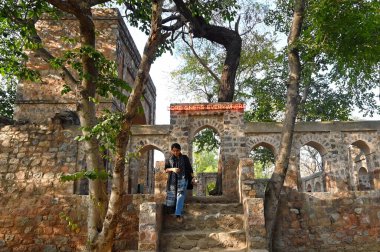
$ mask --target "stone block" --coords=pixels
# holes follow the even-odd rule
[[[157,245],[152,243],[139,243],[138,246],[138,251],[157,251]]]

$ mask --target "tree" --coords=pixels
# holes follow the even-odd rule
[[[257,83],[260,78],[257,73],[262,73],[264,77],[269,65],[275,58],[274,38],[271,37],[268,32],[258,31],[263,22],[264,16],[267,10],[266,6],[256,3],[251,3],[241,6],[240,11],[235,14],[235,18],[239,20],[239,34],[242,39],[242,48],[239,66],[236,73],[234,94],[233,101],[247,101],[252,97],[249,91],[251,83]],[[224,66],[225,51],[223,47],[208,40],[204,39],[192,40],[192,44],[183,42],[181,47],[175,47],[184,62],[171,74],[181,85],[177,85],[178,92],[187,94],[192,93],[196,100],[201,101],[214,102],[218,101],[218,92],[220,84],[220,79],[217,72],[221,72]],[[217,22],[221,25],[227,25],[221,20],[213,22]],[[245,3],[239,0],[240,5]]]
[[[264,211],[269,251],[273,251],[273,232],[275,227],[280,195],[287,172],[294,129],[294,125],[298,111],[298,106],[301,102],[301,98],[299,95],[299,86],[302,72],[308,71],[307,64],[311,59],[316,59],[319,57],[328,61],[336,69],[335,76],[346,74],[350,78],[356,79],[352,73],[356,74],[360,73],[367,78],[371,79],[375,69],[379,68],[379,58],[375,59],[371,56],[365,57],[368,53],[378,53],[378,47],[369,45],[374,42],[379,37],[368,36],[367,31],[360,25],[351,26],[351,30],[347,35],[345,26],[343,21],[347,19],[352,20],[352,16],[357,16],[359,23],[369,10],[373,11],[369,16],[373,13],[377,13],[378,5],[377,1],[367,1],[358,3],[357,1],[340,1],[338,5],[329,1],[311,1],[306,5],[304,0],[295,0],[292,6],[293,18],[289,31],[288,44],[289,78],[287,85],[287,102],[284,123],[282,131],[279,152],[276,161],[275,170],[268,184],[265,192]],[[316,25],[306,22],[306,31],[303,39],[309,38],[310,39],[315,38],[318,44],[310,43],[318,49],[308,48],[302,47],[302,26],[305,20],[305,17],[318,19],[322,17],[322,22]],[[378,25],[376,28],[372,25],[380,20],[375,15],[370,18],[367,27],[370,32],[373,28],[378,31]],[[337,52],[333,53],[332,46],[342,48],[342,52]],[[363,33],[363,37],[360,37],[360,42],[354,41],[357,35]],[[301,54],[305,63],[301,66],[300,53],[304,49],[304,54]],[[356,66],[357,62],[361,62],[366,61],[365,66]],[[305,13],[311,13],[317,16],[305,16]],[[336,20],[343,26],[336,27]],[[334,26],[334,29],[326,29],[324,28]],[[346,35],[349,39],[340,39]],[[320,10],[327,11],[324,13],[318,12]],[[307,78],[307,74],[302,76]],[[356,13],[360,13],[358,17]],[[375,77],[379,73],[375,73]]]
[[[16,94],[16,90],[15,87],[16,87],[14,78],[11,78],[7,79],[1,79],[0,86],[0,117],[3,117],[11,119],[13,118],[13,107],[15,99]]]
[[[301,100],[297,120],[302,121],[335,120],[350,120],[352,111],[357,107],[366,115],[380,114],[380,108],[377,102],[374,90],[379,87],[379,64],[377,58],[372,56],[379,54],[378,37],[373,35],[379,33],[377,11],[380,4],[376,1],[367,1],[361,2],[348,0],[343,2],[327,1],[308,1],[305,15],[304,28],[299,41],[302,69],[300,87]],[[285,110],[285,88],[283,81],[287,75],[287,64],[286,49],[277,52],[270,51],[270,47],[262,47],[262,53],[252,54],[247,58],[256,60],[262,68],[256,68],[253,63],[245,64],[244,53],[251,51],[258,45],[267,44],[263,41],[245,38],[246,34],[242,34],[243,46],[240,65],[237,73],[235,93],[235,100],[240,100],[250,104],[251,111],[246,112],[246,119],[250,121],[280,121]],[[176,71],[174,76],[181,76],[176,80],[183,83],[182,88],[199,96],[198,100],[215,101],[216,94],[211,76],[197,61],[195,56],[191,56],[189,48],[185,54],[183,67]],[[284,1],[277,1],[274,9],[264,10],[266,14],[265,23],[280,33],[288,34],[292,15],[292,2]],[[209,68],[217,72],[220,66],[220,59],[215,57],[217,54],[214,46],[212,52],[206,42],[202,42],[203,47],[193,44],[200,58],[208,64]],[[351,40],[355,42],[348,46],[336,46],[339,41],[346,43]],[[346,26],[347,22],[353,25],[349,32]],[[239,75],[251,69],[251,75]],[[336,12],[333,22],[330,14]],[[190,85],[195,82],[203,86]],[[336,51],[341,47],[344,53]],[[345,61],[345,55],[351,59]],[[250,22],[257,23],[253,18]],[[354,62],[364,62],[359,65]],[[249,48],[249,41],[253,42]],[[331,40],[333,44],[326,43]],[[190,82],[189,88],[185,87]],[[271,92],[271,96],[266,95]]]
[[[96,32],[92,17],[91,7],[108,2],[109,1],[68,1],[52,0],[46,1],[2,1],[1,6],[1,61],[6,62],[1,68],[1,72],[12,73],[21,78],[38,80],[38,73],[26,68],[23,63],[28,57],[24,50],[32,50],[37,53],[47,62],[58,69],[66,82],[66,90],[69,91],[78,85],[80,96],[78,109],[87,158],[86,162],[89,169],[84,175],[90,178],[89,195],[88,233],[89,247],[90,251],[111,251],[121,206],[121,198],[123,191],[126,148],[129,139],[130,129],[144,85],[147,80],[150,67],[158,52],[158,48],[165,40],[168,34],[163,32],[161,26],[162,0],[154,0],[149,3],[151,11],[149,15],[150,25],[150,34],[146,44],[133,89],[127,98],[116,92],[113,83],[119,87],[126,87],[113,73],[113,64],[104,59],[102,55],[95,50],[96,38]],[[67,52],[62,58],[56,58],[44,47],[35,27],[36,23],[42,14],[57,16],[58,11],[71,14],[77,18],[79,25],[81,46],[79,50]],[[97,136],[101,127],[97,125],[97,120],[95,112],[96,102],[94,98],[98,95],[108,96],[110,93],[126,102],[126,109],[122,114],[114,115],[111,121],[118,126],[114,127],[104,127],[109,137],[105,140],[114,144],[113,151],[115,162],[112,172],[112,189],[108,200],[104,188],[104,176],[106,172],[103,164],[101,148],[103,142]],[[71,65],[78,73],[79,79],[65,66],[75,61],[76,65]],[[73,178],[69,176],[65,179]]]
[[[170,31],[181,29],[183,30],[179,32],[178,36],[182,35],[183,40],[192,48],[191,44],[187,42],[184,36],[186,34],[190,34],[195,38],[203,38],[220,45],[224,47],[226,51],[226,56],[224,62],[220,79],[213,73],[213,77],[218,80],[218,102],[232,102],[235,90],[235,82],[236,72],[239,65],[240,56],[242,43],[241,38],[238,32],[238,21],[235,25],[235,30],[216,24],[211,24],[211,17],[216,14],[224,21],[232,21],[234,10],[237,6],[235,0],[214,1],[191,1],[187,2],[180,0],[174,0],[175,8],[169,8],[172,15],[164,19],[164,22],[170,21],[177,21],[172,25],[163,28]],[[218,176],[216,184],[216,188],[217,194],[221,194],[222,172],[222,162],[219,162],[218,169]],[[187,29],[184,28],[188,25]]]
[[[254,163],[254,168],[255,178],[269,178],[273,172],[275,158],[273,152],[268,148],[261,146],[259,146],[251,151],[250,156],[253,159]]]
[[[195,152],[194,155],[194,160],[193,167],[196,173],[200,173],[215,172],[217,171],[218,158],[217,157],[218,153],[217,150],[215,150],[211,152],[201,151],[203,152]]]
[[[297,44],[299,39],[303,22],[305,2],[304,0],[294,0],[294,10],[293,19],[288,39],[289,78],[287,82],[287,101],[284,121],[283,124],[279,149],[275,164],[275,169],[268,183],[265,191],[264,206],[265,225],[267,234],[268,247],[269,251],[273,251],[273,234],[275,226],[279,203],[280,193],[283,187],[284,182],[288,167],[293,136],[294,129],[298,106],[300,101],[299,92],[299,88],[301,73],[301,67],[298,48]]]
[[[379,58],[372,55],[379,55],[379,38],[375,34],[379,34],[379,25],[378,10],[380,6],[379,1],[358,1],[354,0],[336,1],[318,1],[312,0],[307,2],[303,28],[299,42],[299,49],[301,57],[302,73],[300,92],[302,96],[299,113],[297,119],[310,121],[321,120],[348,120],[355,107],[366,115],[380,114],[380,107],[377,103],[373,90],[379,87],[380,76],[379,71]],[[276,27],[277,32],[289,33],[293,7],[292,2],[282,1],[277,1],[274,9],[270,11],[266,19],[266,23]]]
[[[242,41],[237,29],[237,24],[234,30],[226,28],[222,26],[212,25],[207,18],[211,17],[211,10],[218,6],[217,2],[211,1],[209,6],[207,6],[207,1],[204,5],[199,1],[190,2],[187,6],[183,0],[174,0],[178,11],[181,15],[189,24],[190,31],[195,38],[203,38],[221,45],[226,49],[226,56],[223,67],[222,73],[219,84],[218,95],[218,102],[230,102],[233,100],[235,80],[236,73],[239,63]],[[229,3],[231,7],[235,7],[235,1],[222,1],[221,3],[225,10]],[[231,19],[230,14],[222,12],[222,16],[226,19]]]

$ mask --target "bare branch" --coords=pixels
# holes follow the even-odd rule
[[[240,15],[239,15],[237,20],[235,24],[235,32],[238,33],[240,32],[238,32],[239,28],[239,25],[241,17]]]
[[[163,19],[162,22],[163,24],[170,21],[176,20],[180,20],[181,18],[181,16],[179,15],[172,15],[168,17]]]
[[[182,37],[183,40],[189,47],[198,61],[211,75],[216,81],[217,83],[221,85],[221,80],[211,69],[207,64],[196,52],[193,46]]]
[[[163,24],[162,29],[162,30],[167,31],[171,31],[173,32],[179,29],[183,26],[184,23],[183,22],[179,20],[180,21],[178,21],[174,24],[170,26],[164,26]]]
[[[163,8],[162,11],[165,12],[173,12],[177,11],[177,9],[175,5],[169,8]]]

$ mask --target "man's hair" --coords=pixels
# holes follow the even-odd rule
[[[171,145],[171,149],[175,149],[174,148],[181,150],[181,148],[180,144],[176,143],[174,143]]]

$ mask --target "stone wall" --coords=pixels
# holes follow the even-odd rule
[[[280,208],[279,223],[275,237],[275,246],[277,251],[349,251],[353,252],[360,251],[380,251],[380,191],[369,191],[367,192],[348,192],[339,194],[321,193],[304,193],[294,192],[287,195],[282,195]]]
[[[209,192],[206,190],[209,188],[207,188],[210,183],[216,183],[217,179],[217,173],[197,173],[196,177],[197,181],[197,183],[195,187],[195,195],[198,196],[206,196]]]
[[[0,251],[79,251],[84,248],[86,239],[87,205],[87,196],[74,195],[74,182],[62,182],[58,179],[62,173],[73,173],[82,165],[77,142],[73,140],[77,132],[76,126],[64,128],[58,124],[46,126],[30,125],[4,126],[0,127],[0,240]],[[154,195],[124,195],[122,213],[115,242],[115,251],[138,250],[139,234],[140,203],[154,201]],[[69,225],[69,221],[75,225]]]
[[[366,167],[374,189],[378,189],[380,168],[380,124],[377,120],[364,122],[326,122],[304,123],[297,123],[295,129],[287,180],[285,184],[293,189],[297,190],[306,191],[307,188],[302,187],[302,183],[299,174],[299,167],[300,151],[301,147],[307,145],[316,149],[322,155],[323,169],[323,175],[319,179],[322,184],[321,188],[326,191],[333,192],[352,190],[357,190],[358,179],[355,179],[355,165],[348,158],[350,153],[349,149],[352,145],[362,150],[364,158],[366,159]],[[252,149],[258,146],[263,146],[269,148],[275,155],[278,153],[281,130],[281,124],[277,123],[246,123],[245,126],[246,147],[244,156],[247,157]]]
[[[291,180],[287,177],[285,190],[281,195],[280,216],[275,245],[278,251],[337,251],[341,250],[356,251],[363,249],[378,252],[380,215],[379,196],[380,182],[380,126],[379,122],[334,123],[300,123],[296,125],[289,169]],[[25,124],[27,125],[0,126],[0,204],[0,251],[68,251],[79,250],[84,247],[87,210],[84,196],[74,195],[74,183],[60,183],[59,178],[62,173],[81,170],[84,166],[83,148],[73,139],[78,133],[77,125],[60,125],[59,121],[46,125]],[[193,111],[172,113],[172,125],[148,126],[133,126],[128,151],[143,151],[151,148],[161,150],[167,157],[171,145],[175,140],[182,144],[184,153],[191,157],[193,136],[202,129],[209,127],[217,131],[221,138],[223,167],[223,195],[232,198],[239,195],[244,207],[247,239],[250,248],[262,249],[265,243],[265,233],[263,219],[263,190],[265,182],[254,179],[253,161],[247,157],[250,149],[256,146],[266,146],[277,154],[281,127],[275,123],[242,123],[242,111]],[[157,164],[155,170],[147,170],[144,176],[152,176],[150,183],[155,185],[155,195],[134,194],[124,196],[122,214],[115,242],[115,251],[143,249],[154,250],[158,246],[155,240],[148,242],[159,235],[161,214],[160,204],[164,202],[167,175],[163,171],[163,162]],[[312,146],[323,154],[324,169],[322,174],[325,178],[327,192],[304,193],[297,175],[300,148],[305,144]],[[371,180],[372,190],[360,192],[355,185],[359,177],[351,172],[365,166]],[[126,175],[126,186],[138,184],[139,162],[131,162]],[[348,156],[350,145],[360,149],[355,155]],[[79,229],[70,230],[68,219],[77,224]],[[139,230],[145,235],[139,237]]]

